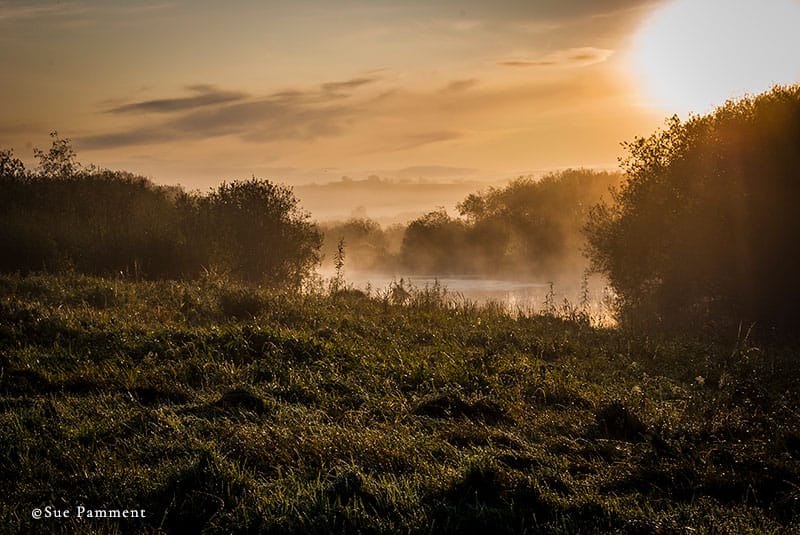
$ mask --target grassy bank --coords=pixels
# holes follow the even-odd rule
[[[449,303],[438,289],[366,296],[353,291],[288,295],[211,279],[192,282],[136,282],[82,277],[4,276],[0,278],[0,480],[4,532],[267,532],[271,533],[406,532],[463,533],[578,532],[667,533],[687,530],[783,532],[800,529],[800,418],[796,354],[791,347],[754,347],[744,338],[717,341],[657,339],[593,327],[581,318],[511,317],[492,307]],[[144,519],[75,519],[79,504],[91,509],[145,509]],[[30,511],[47,506],[72,510],[72,519],[33,519]]]

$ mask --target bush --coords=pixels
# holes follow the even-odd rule
[[[249,281],[262,282],[275,286],[281,285],[298,286],[318,262],[322,236],[306,213],[301,212],[296,198],[288,187],[274,184],[267,180],[254,179],[224,183],[215,191],[199,200],[199,217],[206,237],[211,243],[212,261],[230,270],[232,274]]]
[[[297,286],[317,262],[321,238],[316,228],[300,210],[290,189],[257,179],[224,184],[207,196],[184,193],[180,188],[157,186],[147,179],[128,173],[80,166],[68,140],[59,138],[53,133],[53,147],[48,151],[34,150],[41,165],[31,174],[10,150],[0,152],[0,272],[61,271],[68,270],[97,275],[129,275],[139,278],[193,278],[206,270],[218,268],[242,279],[276,285]]]
[[[580,230],[586,222],[590,206],[602,199],[609,187],[619,182],[620,174],[580,169],[569,169],[536,179],[520,177],[502,188],[493,188],[467,196],[457,207],[462,218],[452,218],[442,209],[430,213],[410,223],[406,231],[400,257],[407,268],[417,272],[514,276],[526,276],[545,280],[560,277],[565,279],[576,278],[585,270],[587,260],[580,254],[585,240]]]
[[[464,222],[450,217],[442,207],[425,215],[411,222],[405,231],[401,251],[401,258],[403,265],[415,272],[431,274],[436,273],[451,273],[461,271],[469,271],[469,255],[465,253],[467,245],[466,236],[466,226]]]
[[[800,153],[796,142],[800,137],[800,86],[788,88],[779,87],[756,97],[729,102],[708,116],[694,116],[684,122],[675,117],[668,121],[666,129],[626,144],[629,154],[622,163],[628,179],[615,195],[615,205],[601,204],[594,208],[587,228],[589,255],[596,269],[606,274],[619,297],[620,320],[667,328],[735,325],[742,321],[785,327],[797,326],[796,308],[800,292],[800,254],[796,246],[800,239],[800,220],[797,209],[800,204]]]
[[[376,221],[366,218],[352,218],[344,222],[329,223],[323,226],[324,237],[323,254],[328,265],[335,265],[338,244],[342,239],[347,247],[348,269],[359,271],[378,271],[390,268],[393,258],[388,237],[386,233]]]
[[[175,206],[162,189],[145,179],[127,173],[95,170],[91,173],[58,178],[36,175],[20,178],[5,177],[0,183],[0,243],[4,253],[0,262],[0,271],[26,271],[72,269],[84,273],[103,275],[122,272],[156,278],[189,276],[199,269],[186,246],[186,240],[179,227]]]

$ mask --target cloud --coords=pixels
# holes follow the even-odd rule
[[[551,122],[553,117],[580,104],[611,98],[619,93],[614,77],[583,69],[564,69],[561,75],[540,80],[528,79],[507,84],[485,83],[490,79],[474,78],[456,79],[442,86],[406,87],[382,83],[361,92],[357,89],[375,82],[364,77],[269,92],[263,95],[244,95],[231,90],[202,85],[187,88],[195,93],[185,97],[157,99],[116,106],[127,110],[113,115],[115,127],[104,133],[93,133],[75,140],[77,148],[89,150],[107,149],[138,145],[175,144],[225,137],[232,143],[243,141],[262,148],[269,146],[283,155],[294,151],[323,153],[332,159],[345,156],[358,157],[386,153],[397,153],[455,140],[477,143],[481,139],[495,139],[524,121],[528,124],[546,115]],[[565,49],[553,60],[577,65],[588,64],[611,52],[598,49]],[[299,142],[304,145],[273,147],[278,143]],[[323,139],[325,143],[312,148],[309,142]],[[140,112],[145,109],[159,113],[133,113],[134,109]],[[216,98],[232,94],[236,99]]]
[[[174,133],[162,128],[145,127],[141,127],[124,131],[107,133],[98,135],[80,137],[75,142],[78,149],[93,150],[115,148],[134,145],[150,145],[174,140],[178,137]]]
[[[26,0],[12,0],[0,2],[0,23],[33,20],[40,22],[46,19],[89,19],[103,14],[113,16],[128,16],[137,15],[152,16],[153,12],[174,6],[174,2],[164,2],[140,3],[136,5],[114,4],[101,2],[69,1],[64,0],[47,2]]]
[[[208,110],[195,110],[170,120],[122,131],[84,137],[77,140],[78,147],[86,149],[103,149],[134,145],[146,145],[174,141],[207,139],[220,136],[233,135],[250,142],[277,141],[290,139],[311,140],[321,137],[335,135],[341,131],[341,122],[354,113],[349,107],[328,107],[316,108],[265,100],[229,105],[225,105]]]
[[[156,99],[126,104],[109,109],[105,113],[120,115],[137,115],[148,114],[169,115],[168,119],[136,126],[120,131],[82,137],[75,141],[78,146],[85,149],[105,149],[133,145],[147,145],[172,141],[205,139],[214,137],[232,135],[251,142],[260,142],[292,139],[309,140],[338,134],[346,122],[353,119],[360,110],[355,103],[347,101],[346,89],[354,89],[372,82],[377,78],[355,78],[350,80],[320,84],[320,90],[286,90],[262,97],[250,96],[240,92],[221,90],[213,86],[201,84],[186,87],[197,95],[187,97]]]
[[[118,114],[143,113],[170,113],[235,101],[243,100],[247,95],[243,93],[220,90],[211,85],[197,84],[186,88],[198,95],[189,97],[158,99],[136,102],[119,106],[109,109],[105,113]]]
[[[503,61],[496,63],[501,66],[516,67],[533,67],[548,66],[552,66],[558,64],[554,61],[546,60],[531,61],[523,60],[511,60],[507,61]]]
[[[323,91],[331,93],[337,93],[344,90],[349,90],[356,89],[362,86],[373,83],[379,80],[379,77],[363,77],[359,78],[354,78],[349,80],[332,82],[325,83],[321,85]]]
[[[613,54],[613,50],[590,47],[583,47],[581,48],[573,48],[557,51],[539,59],[531,60],[507,60],[497,62],[497,65],[508,67],[545,67],[560,66],[565,67],[586,66],[605,61]]]
[[[285,139],[311,140],[321,137],[334,135],[340,132],[342,122],[355,114],[355,109],[348,105],[319,105],[314,102],[284,100],[262,99],[204,110],[184,115],[171,123],[172,127],[183,133],[202,132],[205,137],[220,135],[239,135],[242,139],[255,142]]]
[[[477,85],[478,80],[474,78],[470,78],[472,79],[455,80],[451,82],[440,91],[443,93],[456,93],[460,92],[465,91]]]
[[[380,145],[364,152],[364,154],[386,152],[399,152],[414,149],[426,145],[461,138],[464,134],[461,132],[453,130],[432,130],[434,131],[412,133],[395,137]]]
[[[307,93],[303,91],[297,90],[283,90],[285,91],[276,92],[269,95],[270,98],[280,100],[296,100],[301,98],[307,95]]]
[[[665,0],[572,0],[568,2],[561,0],[539,0],[535,2],[528,0],[513,0],[488,4],[478,0],[469,0],[465,2],[461,0],[458,5],[463,7],[468,14],[479,14],[484,20],[486,16],[520,21],[526,20],[557,21],[587,17],[601,16],[634,10],[660,2]]]
[[[451,130],[440,130],[442,131],[423,132],[406,136],[404,142],[392,150],[406,150],[428,144],[460,138],[463,134],[459,132]]]
[[[84,11],[82,4],[73,2],[49,2],[45,4],[30,2],[4,2],[0,4],[0,22],[15,21],[26,19],[38,19],[43,17],[70,14]]]

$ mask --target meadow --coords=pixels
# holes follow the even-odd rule
[[[795,344],[765,333],[757,337],[744,324],[737,334],[658,335],[598,327],[580,307],[565,306],[538,314],[513,314],[501,307],[456,300],[441,287],[411,288],[399,284],[368,294],[348,288],[317,285],[298,292],[284,292],[209,274],[192,281],[148,281],[67,274],[0,275],[0,500],[2,533],[594,533],[785,533],[800,530],[800,416]],[[91,510],[145,510],[144,518],[75,518],[79,505]],[[33,509],[71,510],[71,518],[32,518]]]

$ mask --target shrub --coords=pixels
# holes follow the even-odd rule
[[[788,88],[779,87],[756,97],[730,101],[708,116],[694,116],[682,123],[677,117],[668,121],[666,129],[626,144],[629,154],[622,163],[628,179],[615,195],[615,205],[602,204],[595,207],[586,229],[589,246],[588,253],[596,269],[606,274],[619,297],[620,317],[624,321],[668,328],[681,328],[709,324],[720,326],[745,321],[788,327],[797,323],[796,305],[800,296],[800,253],[796,247],[800,237],[800,219],[797,208],[800,203],[800,152],[796,149],[800,133],[800,86]]]
[[[610,186],[619,182],[619,174],[580,169],[570,169],[538,178],[520,177],[502,188],[493,188],[467,196],[457,207],[461,218],[452,218],[442,209],[431,212],[409,224],[403,241],[401,256],[406,267],[416,272],[525,276],[543,279],[558,277],[575,278],[585,269],[586,260],[580,254],[585,241],[581,230],[587,219],[590,206],[601,200]]]
[[[316,228],[300,210],[291,190],[264,180],[255,179],[224,184],[207,196],[188,194],[177,188],[157,186],[147,179],[128,173],[80,166],[68,139],[59,139],[55,131],[50,151],[34,150],[41,165],[31,174],[10,150],[0,152],[0,272],[59,271],[68,270],[97,275],[129,275],[139,278],[192,278],[209,269],[219,268],[243,279],[277,285],[297,286],[317,261],[321,238]]]
[[[407,228],[404,237],[401,252],[402,263],[413,271],[425,273],[447,273],[456,270],[469,270],[465,261],[468,257],[465,253],[466,241],[465,222],[450,217],[444,209],[440,208],[427,214],[422,217],[411,222]]]
[[[264,282],[273,286],[283,285],[298,286],[318,262],[322,236],[310,219],[309,215],[301,211],[290,188],[265,180],[254,179],[224,183],[209,195],[200,199],[198,215],[205,234],[204,238],[210,241],[213,261],[228,269],[235,275],[249,281]]]

